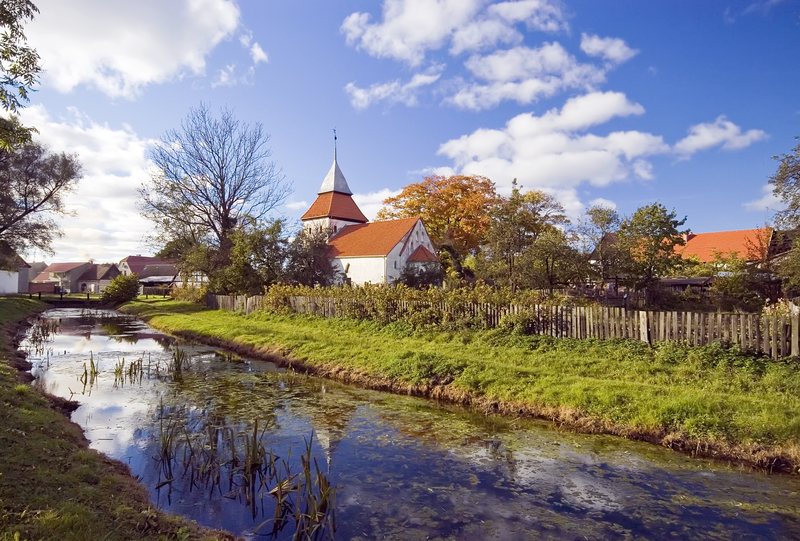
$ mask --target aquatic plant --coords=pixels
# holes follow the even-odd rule
[[[218,421],[203,419],[203,426],[190,426],[186,409],[182,408],[166,416],[162,402],[160,416],[160,452],[156,458],[162,479],[155,488],[169,487],[168,498],[178,478],[183,480],[189,490],[201,488],[207,490],[210,498],[216,493],[220,496],[238,500],[250,510],[254,518],[264,511],[265,498],[274,500],[275,505],[272,517],[258,526],[256,532],[269,527],[273,536],[293,525],[295,539],[315,539],[332,538],[335,527],[335,489],[312,455],[313,436],[305,442],[305,451],[300,458],[301,472],[292,472],[291,455],[281,458],[265,445],[264,440],[267,429],[271,423],[261,424],[256,419],[251,428],[240,432],[225,424],[224,419]],[[227,491],[222,490],[222,480],[227,479]],[[185,426],[178,428],[182,418]],[[182,468],[181,474],[175,468]]]

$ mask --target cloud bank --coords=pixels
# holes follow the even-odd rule
[[[95,1],[91,0],[40,0],[36,2],[41,12],[26,29],[29,41],[39,52],[45,71],[43,81],[61,92],[69,92],[79,85],[94,87],[112,98],[136,98],[148,84],[161,83],[189,74],[196,75],[204,73],[207,55],[224,39],[229,38],[239,25],[240,11],[233,0],[142,0],[135,2],[120,0]],[[256,62],[261,47],[251,51]]]

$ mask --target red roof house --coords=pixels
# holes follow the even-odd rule
[[[91,266],[93,262],[73,262],[69,263],[55,263],[48,266],[30,282],[28,292],[33,293],[41,292],[44,293],[52,293],[57,292],[74,293],[80,291],[79,284],[79,279]]]

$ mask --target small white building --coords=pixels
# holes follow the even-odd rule
[[[369,223],[353,199],[347,182],[338,165],[335,151],[333,165],[325,178],[315,201],[302,218],[305,229],[321,229],[329,231],[330,260],[332,265],[347,282],[359,285],[370,283],[394,283],[408,265],[422,265],[439,260],[424,224],[420,218],[389,220]]]
[[[7,270],[0,270],[0,295],[23,293],[28,293],[28,283],[31,266],[26,263],[6,242],[2,241],[0,244],[0,256],[8,262]]]

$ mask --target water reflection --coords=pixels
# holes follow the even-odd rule
[[[95,315],[66,310],[47,312],[45,321],[59,321],[58,335],[31,357],[42,384],[57,395],[73,396],[83,404],[72,416],[85,429],[93,447],[127,463],[147,487],[158,507],[185,515],[205,525],[227,529],[255,539],[254,529],[274,517],[277,504],[273,491],[281,481],[297,476],[286,487],[296,488],[301,477],[320,474],[336,488],[336,539],[627,539],[631,538],[774,539],[800,538],[798,483],[797,478],[748,473],[705,461],[689,459],[661,448],[603,436],[593,437],[555,431],[544,423],[478,415],[428,401],[347,387],[286,372],[269,363],[237,359],[196,344],[180,344],[133,319],[110,312]],[[256,468],[246,465],[248,437],[263,446],[262,458],[271,453],[275,460]],[[188,353],[190,362],[177,379],[165,369],[177,348]],[[99,372],[87,390],[79,383],[90,354]],[[124,358],[126,371],[136,362],[141,362],[137,377],[115,378],[115,371]],[[173,441],[168,468],[163,455],[165,436]],[[310,481],[313,497],[319,498],[319,476]],[[289,471],[277,476],[275,465],[284,460]],[[290,538],[290,527],[276,534],[276,538]],[[259,532],[270,533],[273,522]]]

